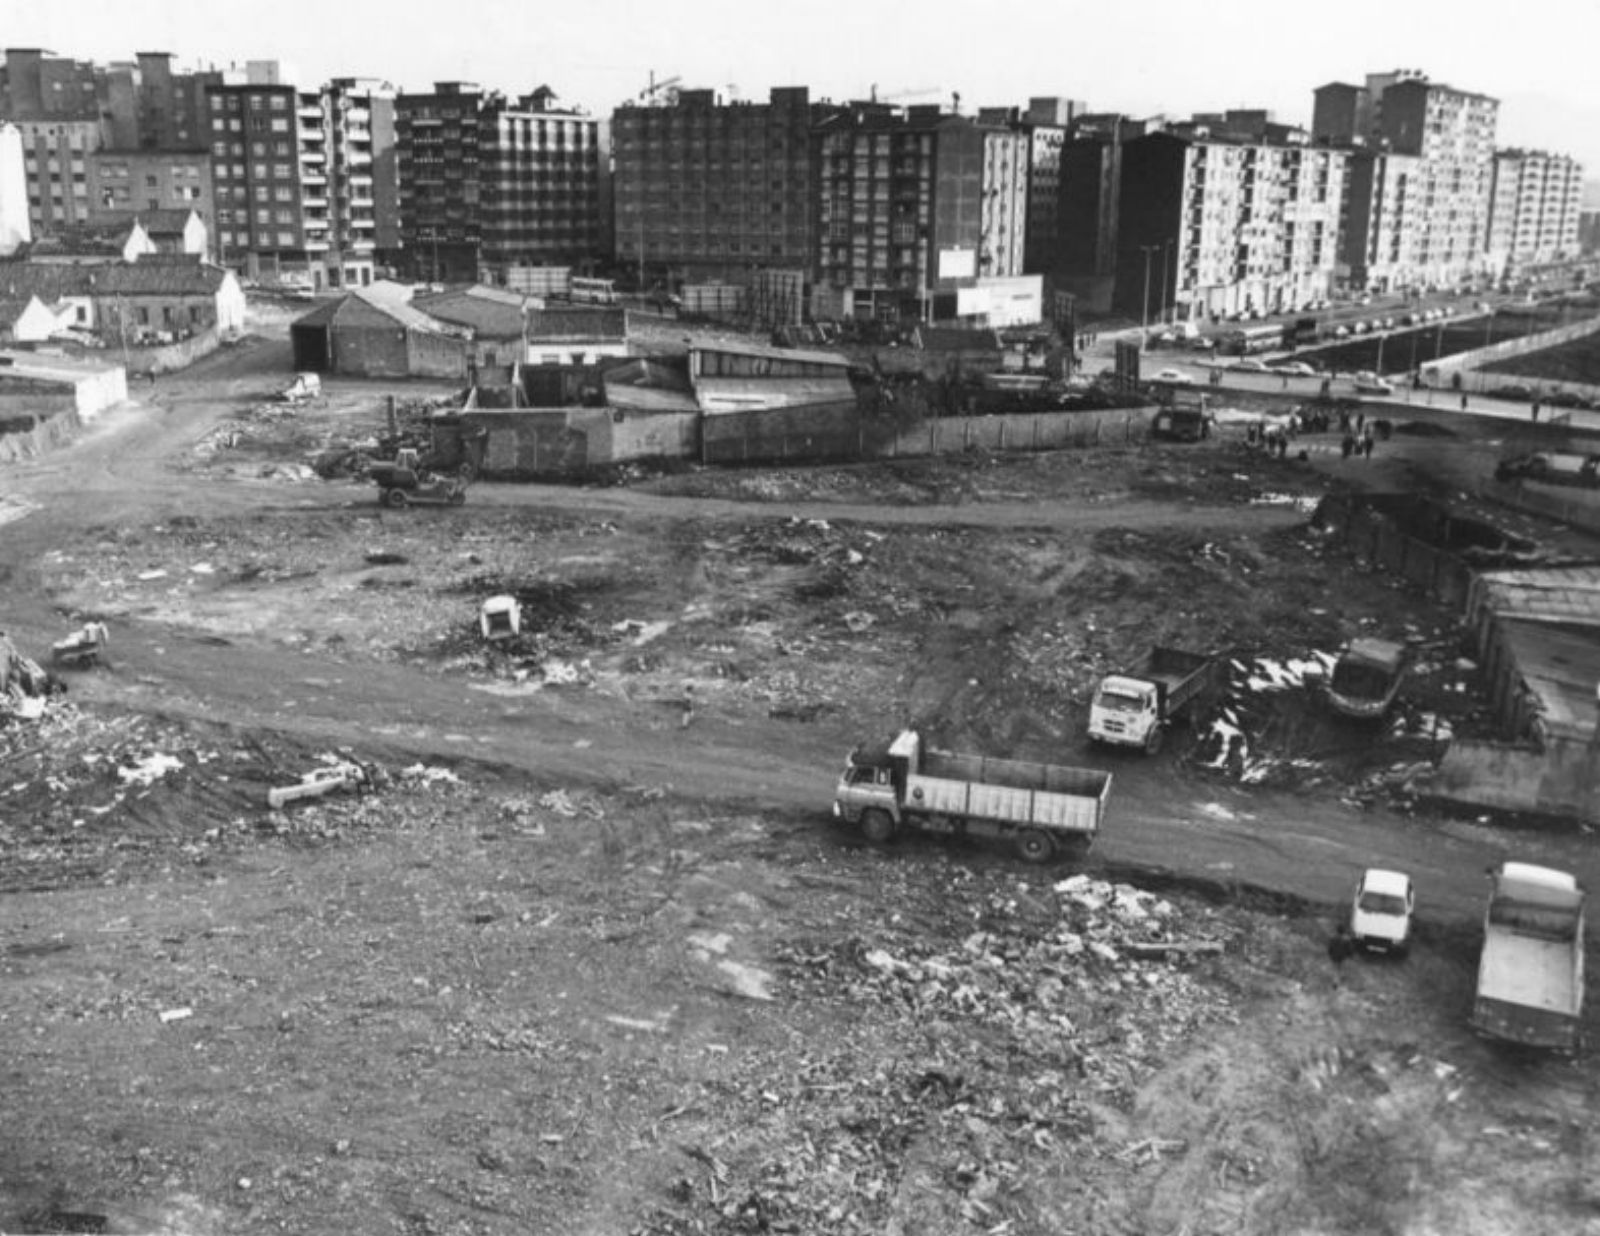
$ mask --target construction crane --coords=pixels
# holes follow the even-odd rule
[[[674,76],[658,82],[652,69],[648,86],[637,95],[637,100],[647,106],[668,106],[676,101],[677,87],[682,80],[681,76]]]

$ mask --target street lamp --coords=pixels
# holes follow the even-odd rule
[[[1140,245],[1140,249],[1144,255],[1144,285],[1142,319],[1142,343],[1148,345],[1148,318],[1150,287],[1150,264],[1152,252],[1161,247],[1157,245]]]
[[[1160,288],[1160,321],[1164,325],[1168,322],[1167,314],[1170,302],[1168,287],[1168,268],[1173,242],[1169,238],[1163,245],[1163,259],[1162,276]]]

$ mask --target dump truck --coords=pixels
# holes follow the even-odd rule
[[[1138,665],[1103,678],[1092,697],[1088,732],[1091,742],[1143,748],[1148,754],[1156,754],[1162,746],[1166,728],[1187,713],[1210,687],[1216,662],[1211,655],[1159,645],[1153,646]]]
[[[907,729],[886,745],[859,746],[851,752],[835,792],[834,818],[855,826],[874,844],[887,844],[905,829],[1006,839],[1026,862],[1043,863],[1059,853],[1085,854],[1099,832],[1113,778],[1105,771],[927,750],[917,729]]]
[[[1584,891],[1572,874],[1521,862],[1506,862],[1490,870],[1491,890],[1485,916],[1483,941],[1471,1024],[1480,1034],[1509,1043],[1568,1052],[1579,1049],[1585,987],[1584,964]]]

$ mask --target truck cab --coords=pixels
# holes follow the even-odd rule
[[[1096,691],[1091,704],[1089,733],[1092,740],[1121,745],[1147,747],[1160,732],[1161,714],[1160,689],[1157,683],[1112,674],[1103,679]]]
[[[901,816],[900,804],[904,793],[906,772],[914,752],[906,746],[917,741],[916,735],[906,731],[888,744],[862,744],[850,752],[836,788],[833,809],[834,817],[852,824],[860,823],[874,842],[888,839],[871,834],[887,826],[890,833],[898,826]]]

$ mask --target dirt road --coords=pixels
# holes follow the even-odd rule
[[[133,621],[118,629],[117,673],[81,679],[76,697],[96,705],[269,728],[334,743],[360,741],[419,756],[463,756],[524,770],[542,780],[611,786],[669,782],[680,795],[823,819],[841,754],[862,737],[846,720],[804,726],[745,718],[724,726],[710,713],[689,732],[662,725],[659,711],[605,695],[532,695],[510,700],[393,664],[350,666],[271,642],[217,638]],[[1113,814],[1100,850],[1103,860],[1123,867],[1259,888],[1323,904],[1341,898],[1359,867],[1388,862],[1414,871],[1426,889],[1430,914],[1465,922],[1477,912],[1484,868],[1506,849],[1503,840],[1480,830],[1427,826],[1378,812],[1187,781],[1164,764],[1116,758]],[[140,405],[115,412],[71,449],[16,469],[10,481],[35,510],[7,527],[0,549],[0,577],[9,581],[5,619],[11,630],[37,641],[55,637],[63,621],[30,580],[34,563],[52,549],[71,548],[92,529],[248,512],[301,511],[371,501],[336,488],[232,480],[175,484],[169,464],[237,401],[258,398],[281,379],[282,343],[255,342],[140,391]],[[818,502],[783,505],[783,516],[889,526],[1136,530],[1202,521],[1209,530],[1282,528],[1305,518],[1291,507],[1161,503],[1063,495],[1039,501],[904,507]],[[535,486],[479,486],[473,504],[538,507],[653,525],[669,520],[744,521],[774,513],[745,503],[628,490]],[[1575,841],[1545,836],[1518,846],[1524,857],[1543,857],[1600,877],[1600,861]],[[1063,753],[1083,763],[1087,752]]]

